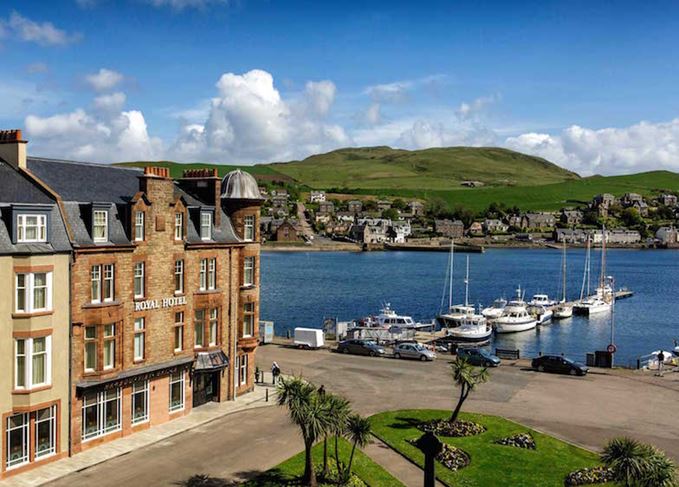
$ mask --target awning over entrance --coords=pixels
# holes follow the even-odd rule
[[[194,367],[194,372],[211,372],[221,370],[229,366],[229,361],[227,355],[221,350],[211,352],[201,352],[197,354]]]
[[[115,376],[104,379],[94,380],[85,380],[79,381],[76,385],[77,391],[81,393],[102,388],[106,389],[124,386],[140,380],[145,380],[172,372],[187,367],[194,361],[194,357],[185,357],[157,364],[126,370]]]

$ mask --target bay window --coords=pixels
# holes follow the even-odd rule
[[[170,379],[169,409],[170,412],[172,412],[184,409],[185,395],[185,380],[183,371],[179,371],[171,374]]]
[[[255,307],[255,303],[245,303],[243,311],[243,337],[252,337],[254,333],[254,321]]]
[[[255,215],[248,215],[244,217],[244,240],[249,241],[253,241],[255,237]]]
[[[17,273],[15,276],[15,311],[18,313],[30,313],[48,311],[52,309],[52,272],[37,272],[35,273]]]
[[[17,243],[27,243],[46,242],[47,236],[47,215],[41,214],[19,214],[17,217]]]
[[[133,383],[132,390],[132,424],[139,424],[148,421],[149,417],[149,381],[147,380]]]
[[[143,298],[145,294],[145,262],[137,262],[134,266],[134,298]]]
[[[145,237],[145,213],[141,211],[135,211],[135,230],[134,241],[143,241]]]
[[[82,408],[82,438],[84,441],[99,437],[121,429],[121,388],[94,393],[87,394],[83,397]]]
[[[51,384],[51,336],[41,337],[19,339],[15,339],[15,389],[30,389]]]
[[[139,361],[144,360],[145,356],[145,318],[141,317],[139,318],[135,318],[134,323],[134,360]]]
[[[108,210],[94,210],[93,215],[93,240],[95,243],[99,243],[108,241]]]
[[[175,291],[174,289],[175,294],[182,294],[184,291],[184,260],[176,260],[175,263],[174,275],[175,279],[174,278],[175,284]]]
[[[91,302],[93,303],[110,302],[114,300],[114,294],[115,286],[114,280],[115,276],[114,271],[114,264],[106,264],[104,265],[95,265],[91,267]]]
[[[254,276],[255,256],[244,257],[243,286],[254,286]]]

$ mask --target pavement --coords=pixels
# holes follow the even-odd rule
[[[472,393],[463,410],[503,416],[575,444],[594,450],[601,448],[610,437],[626,435],[654,444],[679,461],[679,444],[676,440],[679,418],[673,411],[679,397],[679,373],[668,373],[662,378],[653,376],[653,372],[593,370],[586,378],[537,373],[529,370],[525,361],[505,363],[491,372],[491,379]],[[141,446],[132,446],[105,459],[73,470],[49,485],[76,487],[80,486],[115,487],[122,485],[166,486],[179,485],[194,474],[204,474],[227,480],[247,479],[278,464],[304,448],[297,428],[291,425],[283,408],[245,409],[215,416],[188,429],[183,425],[176,426],[178,432],[151,439]],[[340,393],[350,399],[355,410],[366,415],[387,410],[410,408],[452,408],[456,394],[448,368],[448,356],[440,356],[434,363],[336,354],[327,350],[305,351],[269,344],[258,349],[257,363],[262,370],[268,371],[272,360],[277,361],[285,374],[300,374],[329,391]],[[365,451],[406,485],[421,485],[421,471],[397,454],[374,441]],[[51,465],[81,461],[81,457],[124,441],[135,442],[142,432]],[[208,410],[201,407],[185,418],[148,430],[149,434],[163,428],[173,428],[179,421],[190,420]],[[0,484],[1,485],[40,485],[26,483]]]

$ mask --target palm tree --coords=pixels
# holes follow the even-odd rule
[[[486,382],[489,378],[489,374],[486,368],[478,370],[474,367],[464,358],[457,357],[455,361],[451,363],[452,374],[454,381],[460,388],[460,393],[457,405],[454,410],[449,421],[453,423],[456,421],[462,406],[464,402],[477,385]]]
[[[280,379],[277,389],[278,404],[287,407],[291,421],[300,427],[305,449],[305,466],[302,483],[311,487],[316,487],[317,483],[313,465],[312,448],[316,441],[326,433],[332,424],[332,419],[327,401],[321,398],[314,385],[296,377]]]
[[[338,471],[340,467],[338,448],[338,437],[343,434],[346,422],[351,412],[349,401],[338,395],[325,393],[324,399],[328,404],[332,421],[328,430],[324,435],[323,456],[323,472],[325,477],[329,476],[328,455],[328,438],[331,434],[335,436],[335,458]]]
[[[348,417],[347,424],[346,435],[352,444],[351,452],[348,465],[345,474],[345,480],[348,481],[351,475],[352,465],[356,447],[364,447],[368,442],[371,431],[371,424],[369,420],[357,414],[353,414]]]
[[[661,451],[650,445],[644,444],[628,437],[621,437],[609,441],[601,455],[602,462],[613,471],[614,479],[626,487],[668,487],[677,485],[676,468],[672,461]]]

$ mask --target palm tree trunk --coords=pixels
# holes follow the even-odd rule
[[[461,387],[460,396],[457,405],[452,414],[450,418],[450,423],[454,423],[456,421],[460,411],[463,403],[466,398],[464,385],[462,386]]]
[[[351,471],[353,459],[356,447],[356,443],[353,443],[349,461],[346,473],[346,478],[344,480],[348,482],[351,476]]]
[[[305,441],[305,468],[303,477],[302,481],[304,485],[311,487],[317,487],[317,483],[315,473],[313,466],[312,449],[314,443]]]
[[[341,476],[341,466],[339,456],[339,450],[338,441],[339,435],[335,435],[334,442],[335,449],[335,453],[336,467],[338,472],[338,476]]]
[[[323,474],[325,479],[329,476],[328,459],[328,436],[326,435],[324,436],[323,451]]]

